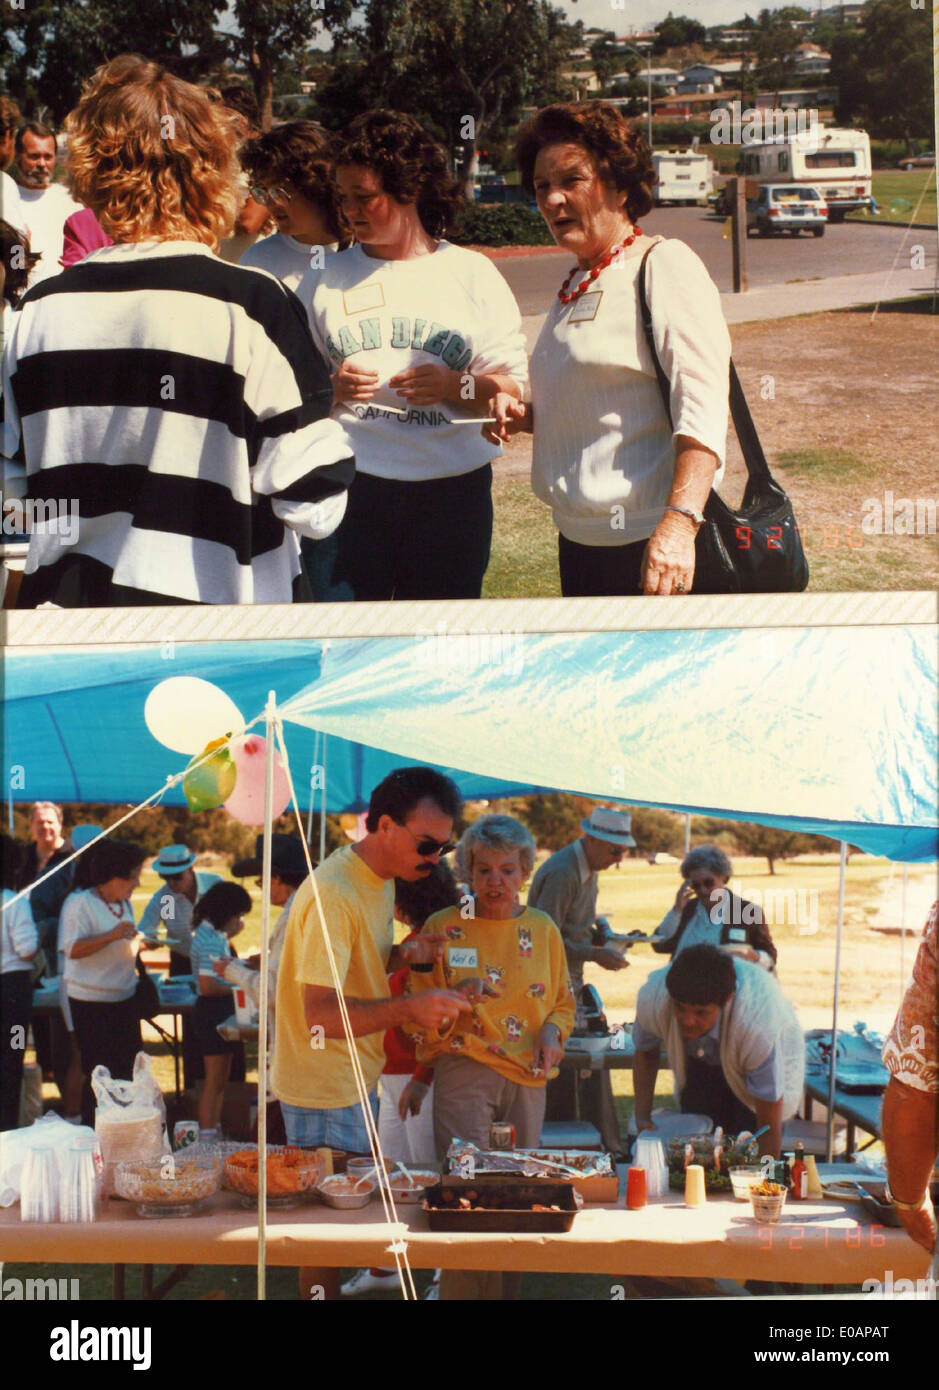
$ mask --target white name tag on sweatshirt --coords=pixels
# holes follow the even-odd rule
[[[467,968],[478,969],[478,954],[476,948],[450,946],[448,950],[448,963],[450,967],[458,969]]]
[[[589,293],[585,293],[573,303],[569,316],[569,323],[592,321],[596,316],[602,296],[602,290]]]
[[[383,286],[379,283],[369,282],[362,286],[343,292],[343,301],[345,313],[349,315],[358,314],[372,309],[384,307],[385,301]]]

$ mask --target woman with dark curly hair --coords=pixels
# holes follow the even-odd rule
[[[298,121],[283,124],[247,143],[239,152],[240,163],[249,176],[251,197],[268,207],[278,231],[254,243],[240,259],[240,264],[266,269],[294,291],[307,270],[322,266],[322,256],[335,252],[343,238],[331,176],[332,136],[313,121]]]
[[[556,243],[577,258],[548,313],[531,361],[532,403],[528,407],[502,394],[485,411],[499,422],[483,432],[490,440],[505,440],[520,429],[534,431],[532,483],[538,497],[552,507],[559,534],[559,562],[563,595],[683,594],[692,591],[696,536],[710,489],[722,476],[727,425],[730,345],[717,290],[699,257],[681,242],[645,236],[637,221],[652,209],[653,169],[645,142],[618,111],[599,102],[548,106],[531,118],[518,135],[517,155],[523,186],[533,194]],[[652,247],[644,270],[657,356],[670,385],[671,424],[664,410],[655,366],[643,333],[637,285],[640,266]]]
[[[313,336],[332,364],[335,399],[333,418],[345,426],[355,448],[356,472],[343,525],[320,549],[321,567],[317,598],[362,600],[478,597],[488,562],[492,528],[491,461],[501,449],[480,437],[480,403],[497,394],[518,402],[527,386],[527,362],[518,307],[507,285],[488,259],[443,239],[459,207],[458,187],[448,168],[446,153],[411,116],[375,109],[353,120],[338,142],[335,173],[339,203],[359,244],[328,259],[297,291],[310,308]]]

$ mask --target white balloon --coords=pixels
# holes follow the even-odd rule
[[[244,718],[231,699],[217,686],[200,678],[180,675],[163,680],[150,692],[145,703],[144,716],[148,729],[157,740],[174,751],[191,755],[201,752],[209,742],[231,733],[240,733],[244,727]]]

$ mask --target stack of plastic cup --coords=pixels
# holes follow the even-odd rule
[[[647,1176],[647,1192],[650,1199],[664,1197],[668,1190],[668,1172],[664,1147],[661,1140],[651,1133],[645,1132],[638,1135],[633,1152],[633,1164],[645,1168]]]
[[[100,1193],[100,1174],[96,1159],[94,1144],[72,1146],[66,1153],[64,1168],[61,1181],[60,1206],[60,1218],[63,1222],[76,1223],[94,1222],[97,1218]]]
[[[36,1147],[27,1151],[21,1179],[21,1220],[25,1222],[53,1223],[59,1221],[59,1175],[56,1155],[52,1147]]]

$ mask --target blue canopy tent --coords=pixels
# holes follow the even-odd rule
[[[905,862],[937,858],[936,642],[934,629],[885,627],[507,635],[501,639],[440,637],[223,643],[94,652],[7,652],[4,671],[4,752],[10,798],[135,803],[182,769],[187,759],[156,742],[143,721],[149,690],[170,675],[197,675],[223,688],[249,721],[263,711],[268,691],[274,690],[301,809],[311,802],[309,768],[323,764],[321,734],[328,737],[325,797],[328,811],[362,810],[372,787],[396,764],[423,761],[451,772],[467,798],[486,798],[558,788],[587,796],[806,830]],[[165,804],[185,804],[179,786],[167,790]]]
[[[181,770],[186,760],[157,743],[144,724],[144,701],[154,686],[171,675],[197,675],[223,688],[249,722],[264,711],[281,721],[300,806],[310,802],[308,768],[320,764],[318,734],[328,738],[325,803],[328,810],[360,810],[371,788],[392,766],[421,760],[452,772],[466,797],[484,798],[558,788],[596,798],[758,822],[827,835],[843,843],[833,1026],[836,1030],[846,842],[893,859],[924,862],[937,858],[936,631],[929,627],[855,627],[464,636],[437,633],[408,638],[220,643],[93,653],[8,653],[5,665],[4,752],[10,798],[137,802]],[[267,901],[264,897],[261,1054],[266,1047]],[[835,1076],[832,1050],[828,1151],[831,1156]],[[261,1067],[259,1113],[263,1115],[266,1081]],[[263,1233],[259,1246],[259,1289],[263,1289]],[[183,800],[177,786],[166,791],[168,804]]]

